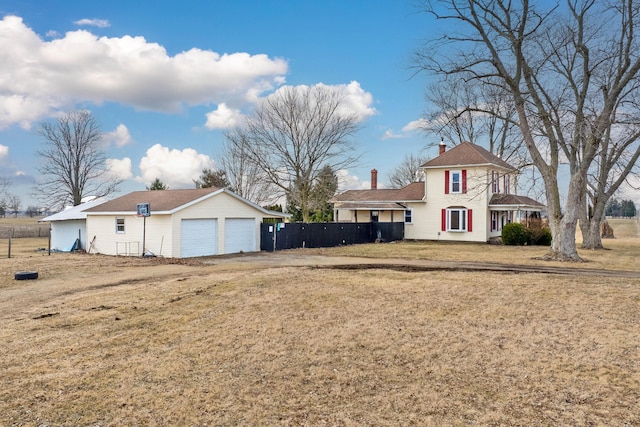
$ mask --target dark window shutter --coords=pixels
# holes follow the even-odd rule
[[[468,232],[472,232],[473,231],[472,226],[472,209],[468,209],[467,212],[467,230]]]
[[[462,184],[462,188],[461,192],[464,193],[468,192],[467,191],[467,175],[466,170],[462,170],[461,175]]]
[[[445,170],[445,194],[449,194],[450,184],[450,172],[449,170]]]

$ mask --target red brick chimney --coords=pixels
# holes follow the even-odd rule
[[[439,155],[442,155],[446,150],[446,145],[443,139],[441,139],[441,141],[439,145]]]
[[[377,189],[377,176],[378,172],[375,168],[371,170],[371,189]]]

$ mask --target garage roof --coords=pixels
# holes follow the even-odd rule
[[[152,214],[169,214],[208,198],[224,192],[246,203],[268,215],[282,217],[289,217],[292,215],[279,212],[271,211],[267,210],[252,202],[226,189],[220,188],[212,187],[210,188],[169,190],[138,191],[127,194],[89,209],[85,212],[92,214],[111,214],[136,213],[138,204],[145,203],[149,203]]]

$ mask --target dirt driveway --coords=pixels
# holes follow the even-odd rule
[[[204,264],[249,263],[258,265],[283,266],[295,266],[317,268],[331,268],[347,270],[386,269],[401,271],[448,271],[469,272],[478,271],[514,273],[531,273],[598,276],[603,277],[617,277],[640,278],[640,272],[624,270],[602,269],[572,266],[562,267],[550,265],[531,265],[477,262],[444,261],[440,260],[389,258],[382,259],[376,258],[336,256],[309,254],[299,250],[270,253],[266,252],[232,255],[197,259]]]

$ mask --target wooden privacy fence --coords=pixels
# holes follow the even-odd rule
[[[355,244],[368,243],[379,241],[386,242],[404,239],[404,223],[398,222],[391,223],[377,222],[369,223],[297,223],[261,224],[261,250],[269,251],[299,248],[309,248],[330,247]]]

